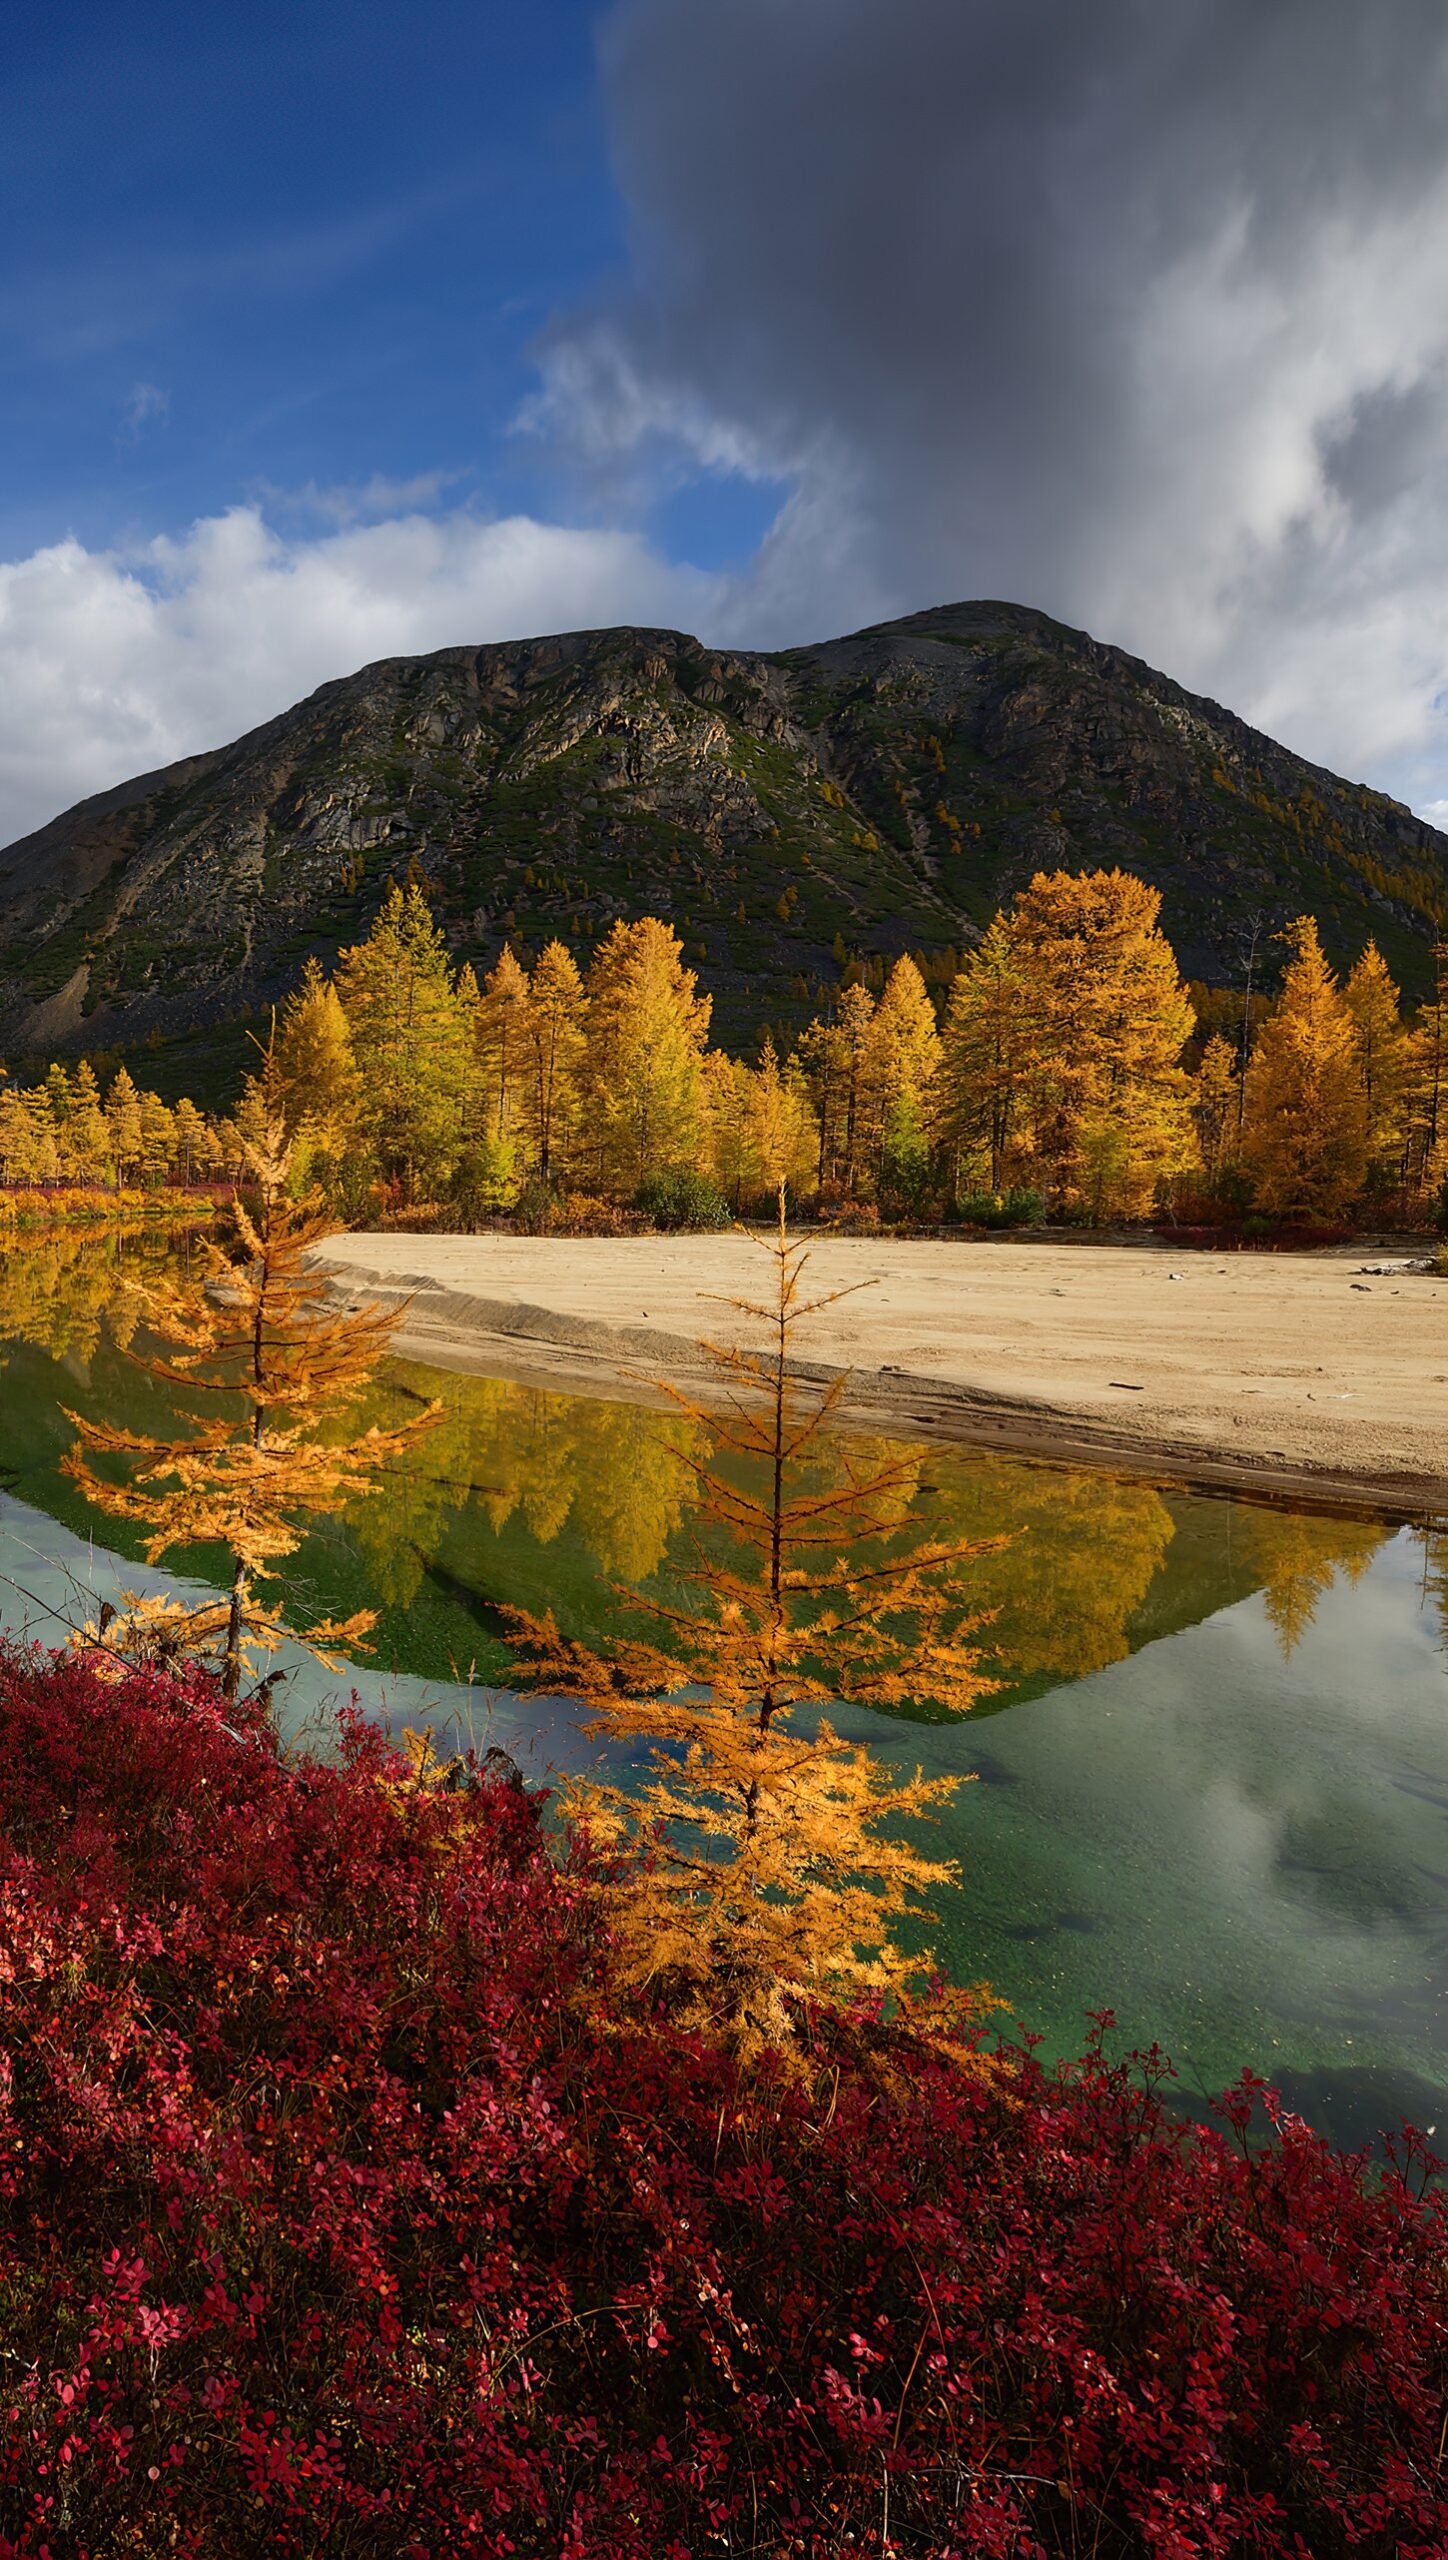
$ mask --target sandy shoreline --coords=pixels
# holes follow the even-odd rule
[[[845,1418],[905,1437],[940,1437],[1323,1503],[1379,1506],[1399,1515],[1448,1514],[1448,1282],[1409,1272],[1363,1273],[1362,1263],[1407,1260],[1406,1250],[1351,1248],[1333,1254],[1219,1256],[1144,1245],[821,1238],[812,1240],[811,1281],[818,1290],[872,1284],[814,1321],[799,1337],[803,1368],[851,1371]],[[767,1294],[768,1265],[741,1235],[583,1239],[348,1234],[329,1240],[324,1252],[341,1285],[376,1298],[411,1298],[397,1350],[434,1365],[534,1378],[589,1394],[646,1395],[651,1377],[701,1385],[700,1336],[746,1341],[751,1331],[719,1298]]]

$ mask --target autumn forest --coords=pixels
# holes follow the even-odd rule
[[[1124,1223],[1156,1215],[1319,1228],[1357,1211],[1380,1223],[1425,1224],[1442,1190],[1448,968],[1429,1002],[1410,1014],[1373,942],[1340,983],[1307,916],[1285,931],[1277,997],[1184,983],[1159,923],[1157,894],[1128,873],[1039,874],[991,924],[950,980],[920,954],[873,973],[847,962],[832,1006],[783,1049],[767,1034],[752,1059],[710,1045],[711,1004],[670,925],[652,917],[616,923],[589,958],[554,939],[530,963],[509,946],[482,983],[453,961],[420,882],[393,883],[367,937],[343,953],[331,978],[314,959],[273,1022],[229,1115],[163,1101],[119,1065],[104,1091],[88,1059],[0,1083],[0,1217],[41,1210],[57,1184],[121,1195],[233,1179],[270,1123],[285,1125],[295,1189],[321,1191],[344,1218],[471,1227],[502,1218],[572,1228],[636,1220],[707,1225],[766,1207],[781,1184],[833,1220]]]

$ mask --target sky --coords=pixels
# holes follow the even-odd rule
[[[90,792],[240,732],[377,656],[625,621],[681,626],[718,645],[780,647],[965,597],[1009,597],[1121,644],[1320,761],[1448,822],[1448,12],[1432,0],[708,0],[433,0],[411,12],[365,0],[79,0],[10,19],[0,84],[0,844]]]

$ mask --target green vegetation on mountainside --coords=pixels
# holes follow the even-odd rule
[[[837,642],[777,654],[714,652],[680,634],[624,629],[384,662],[334,685],[237,743],[83,804],[0,856],[0,1041],[7,1049],[112,1048],[158,1036],[194,1055],[191,1035],[259,1017],[294,984],[309,953],[329,960],[371,920],[389,877],[423,874],[457,956],[485,969],[504,946],[595,940],[615,917],[665,916],[716,992],[720,1030],[737,1042],[767,1023],[793,1029],[831,992],[847,959],[960,949],[1035,871],[1125,866],[1162,891],[1164,925],[1189,975],[1238,983],[1256,918],[1266,936],[1298,912],[1316,914],[1331,958],[1350,962],[1372,934],[1410,995],[1427,987],[1431,946],[1448,920],[1448,842],[1393,801],[1322,772],[1122,653],[1020,608],[983,603],[946,608]]]

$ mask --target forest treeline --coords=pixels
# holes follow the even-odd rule
[[[1286,971],[1275,1003],[1186,985],[1160,923],[1158,894],[1127,872],[1039,875],[995,918],[948,984],[933,989],[916,958],[900,957],[875,993],[857,970],[783,1054],[769,1037],[751,1060],[710,1045],[711,1007],[672,927],[655,917],[615,923],[584,965],[554,940],[529,965],[510,947],[480,984],[469,966],[456,967],[420,882],[393,885],[367,937],[342,953],[332,976],[310,960],[233,1112],[216,1116],[139,1089],[122,1066],[103,1095],[89,1063],[0,1086],[0,1184],[158,1184],[233,1176],[269,1121],[285,1122],[298,1184],[322,1188],[352,1221],[435,1212],[438,1224],[470,1225],[511,1214],[547,1222],[639,1207],[667,1224],[749,1213],[785,1183],[833,1216],[1119,1223],[1169,1208],[1184,1218],[1336,1221],[1354,1210],[1421,1223],[1448,1180],[1443,1100],[1448,1041],[1448,951],[1430,1002],[1409,1014],[1374,943],[1342,983],[1329,967],[1310,917],[1286,928]]]

